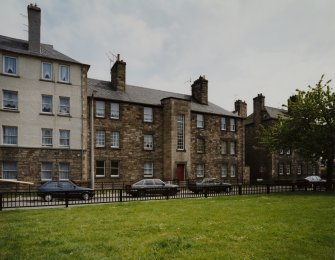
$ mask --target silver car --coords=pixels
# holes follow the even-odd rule
[[[126,192],[131,195],[134,196],[158,195],[176,195],[180,190],[179,186],[177,185],[172,184],[168,184],[159,179],[144,179],[135,183],[130,186],[126,187]]]

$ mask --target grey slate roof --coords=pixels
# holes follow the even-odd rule
[[[92,96],[93,90],[96,90],[95,97],[111,100],[134,103],[156,106],[161,106],[161,100],[165,98],[171,98],[169,97],[191,101],[191,110],[193,111],[212,114],[223,115],[238,117],[238,115],[234,113],[224,109],[214,104],[209,102],[208,105],[203,105],[193,101],[191,96],[189,95],[182,94],[164,91],[129,85],[126,85],[126,92],[112,90],[109,81],[105,81],[94,79],[88,78],[88,97]]]
[[[265,110],[267,113],[269,117],[266,118],[267,120],[272,119],[278,119],[279,116],[283,116],[287,115],[287,110],[283,109],[276,108],[267,106],[265,106]],[[253,119],[254,115],[252,112],[246,119],[244,124],[247,125],[252,124],[254,122]]]
[[[0,50],[18,53],[19,54],[30,55],[40,57],[53,59],[67,62],[81,64],[81,63],[61,53],[54,49],[52,45],[46,44],[41,44],[41,53],[32,52],[28,50],[28,41],[12,38],[6,36],[0,35]]]

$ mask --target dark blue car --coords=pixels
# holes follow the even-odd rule
[[[88,200],[94,196],[94,190],[89,188],[81,187],[76,185],[70,181],[50,181],[45,183],[38,188],[37,195],[42,198],[46,201],[52,201],[54,197],[55,198],[75,198],[84,200]]]

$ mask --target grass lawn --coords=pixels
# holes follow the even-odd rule
[[[335,260],[335,194],[296,194],[237,196],[226,196],[213,198],[187,199],[121,203],[63,208],[6,211],[0,212],[0,259],[330,259]]]

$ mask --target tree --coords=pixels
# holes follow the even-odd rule
[[[331,80],[324,83],[324,74],[319,81],[314,87],[308,86],[308,91],[296,90],[297,94],[289,98],[288,105],[282,105],[288,109],[287,116],[280,117],[278,121],[273,125],[266,128],[262,126],[259,130],[259,144],[273,152],[282,149],[293,149],[306,158],[311,158],[318,160],[321,158],[327,162],[327,175],[326,179],[329,184],[332,180],[335,154],[335,93],[329,85]]]

